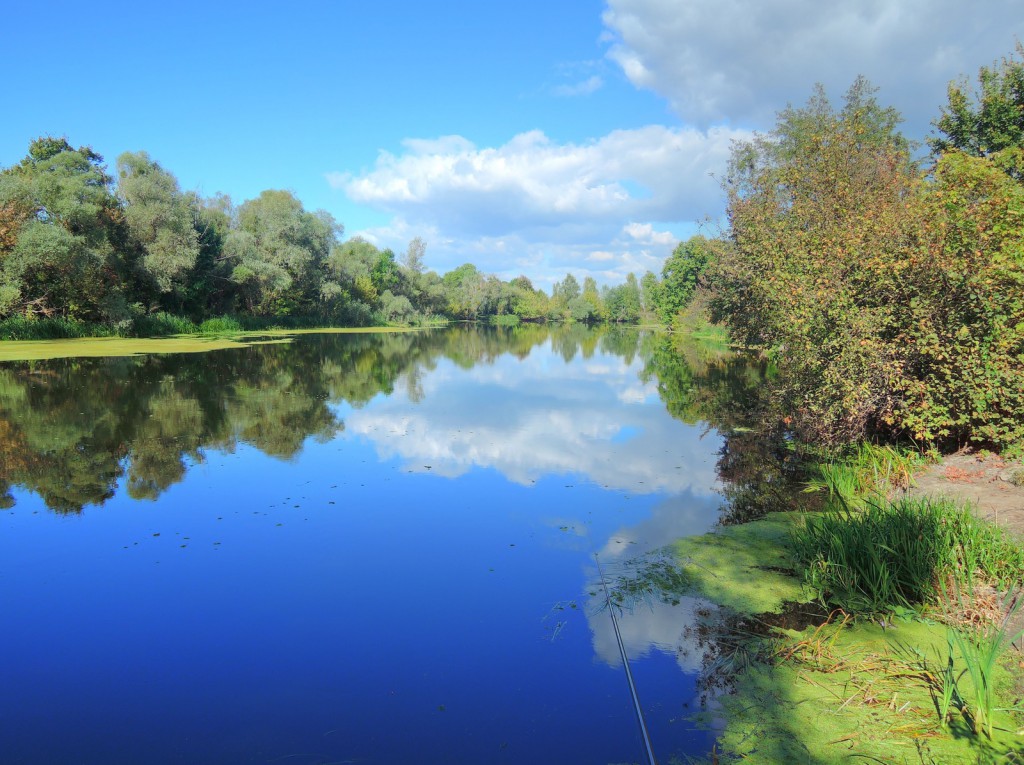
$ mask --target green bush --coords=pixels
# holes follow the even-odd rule
[[[31,340],[64,339],[98,336],[103,336],[111,334],[110,328],[104,325],[89,324],[72,319],[62,318],[29,319],[21,317],[12,317],[0,322],[0,340]]]
[[[489,319],[490,323],[495,326],[510,327],[518,326],[521,322],[520,317],[514,314],[501,314],[497,315],[492,315]]]
[[[201,333],[208,334],[238,332],[243,331],[241,323],[235,318],[226,316],[207,319],[199,325],[198,330]]]
[[[196,324],[189,319],[162,312],[158,312],[152,314],[136,317],[133,323],[132,332],[135,336],[144,337],[154,337],[183,334],[193,334],[197,332]]]

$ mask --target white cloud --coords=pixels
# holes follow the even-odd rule
[[[854,3],[835,0],[609,0],[604,16],[610,55],[633,84],[665,96],[685,122],[705,125],[727,120],[735,124],[770,127],[775,113],[789,103],[803,103],[819,80],[837,100],[860,73],[882,88],[879,99],[902,110],[910,128],[922,136],[944,100],[947,81],[965,75],[973,77],[978,67],[1013,51],[1015,38],[1024,37],[1024,15],[1017,0],[988,0],[972,9],[959,0],[862,0]]]
[[[632,222],[623,227],[623,233],[640,243],[651,245],[673,245],[677,238],[670,231],[655,231],[653,226],[649,223],[643,224]]]
[[[566,97],[583,96],[592,94],[604,86],[604,80],[599,76],[593,75],[588,78],[580,82],[570,85],[563,85],[557,86],[552,89],[552,93],[557,96]]]
[[[384,229],[359,233],[385,242],[392,233],[429,229],[450,248],[422,234],[439,260],[429,260],[431,266],[449,268],[469,260],[498,275],[523,273],[542,280],[579,268],[601,281],[620,280],[629,271],[658,270],[676,238],[665,226],[721,213],[722,195],[715,175],[723,170],[733,140],[749,137],[749,133],[716,126],[706,131],[655,125],[613,132],[598,139],[580,143],[557,143],[538,130],[519,134],[502,146],[479,148],[461,136],[404,140],[402,153],[381,152],[373,169],[361,174],[329,173],[328,181],[355,201],[395,214],[393,224]],[[592,263],[601,263],[601,270],[591,270]]]

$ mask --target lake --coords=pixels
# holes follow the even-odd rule
[[[723,514],[723,484],[717,472],[724,437],[702,418],[703,401],[729,390],[731,375],[694,371],[701,362],[668,352],[662,339],[633,330],[526,326],[511,330],[460,328],[395,334],[307,334],[281,341],[209,353],[0,363],[0,648],[0,760],[5,763],[277,763],[284,765],[359,763],[619,763],[644,761],[639,732],[595,562],[596,553],[612,586],[638,561],[676,538],[711,531]],[[616,611],[659,763],[710,752],[716,733],[689,719],[700,707],[703,649],[695,631],[703,606],[693,599],[646,598]]]

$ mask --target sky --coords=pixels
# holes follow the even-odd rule
[[[229,194],[237,204],[275,187],[292,191],[309,210],[326,209],[345,226],[345,237],[360,236],[401,254],[414,236],[426,241],[426,267],[443,273],[467,261],[506,280],[524,274],[545,289],[567,273],[619,284],[628,272],[658,271],[676,243],[695,233],[720,234],[725,201],[720,185],[732,142],[772,128],[778,110],[805,102],[818,81],[837,103],[858,74],[870,78],[882,104],[898,108],[910,138],[926,138],[951,82],[1011,54],[1024,29],[1018,0],[579,0],[504,0],[277,2],[76,3],[57,1],[45,4],[11,3],[4,10],[5,39],[0,51],[6,94],[0,125],[0,167],[15,164],[38,135],[62,136],[102,153],[111,169],[123,151],[146,151],[191,191]]]

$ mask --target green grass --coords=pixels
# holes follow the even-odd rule
[[[108,336],[116,334],[111,326],[91,324],[67,318],[28,319],[21,317],[11,317],[0,322],[0,340],[14,340],[19,341],[65,339],[101,336]]]
[[[804,526],[793,533],[794,557],[804,573],[804,580],[823,601],[852,613],[875,613],[933,602],[940,598],[939,584],[951,579],[968,589],[977,573],[1005,588],[1018,585],[1024,580],[1024,549],[999,527],[977,519],[967,508],[948,499],[904,498],[892,503],[868,504],[864,511],[836,510],[808,517]]]
[[[824,491],[828,493],[828,503],[834,507],[863,507],[869,502],[887,498],[894,490],[905,489],[913,485],[913,474],[925,464],[925,458],[916,452],[898,449],[889,445],[878,445],[862,442],[848,453],[821,462],[813,467],[817,475],[807,482],[807,492]]]
[[[912,765],[1014,765],[1013,753],[1021,750],[1021,737],[1015,734],[1018,724],[1005,709],[993,709],[991,737],[975,735],[969,715],[956,715],[941,723],[937,714],[932,678],[947,659],[944,624],[900,619],[883,627],[874,621],[837,620],[797,632],[790,630],[765,638],[761,652],[773,655],[773,661],[756,663],[737,676],[730,692],[717,699],[727,723],[719,742],[716,763],[842,765],[861,762]],[[956,657],[950,672],[961,677],[961,691],[969,699],[975,691],[962,658]],[[1003,666],[994,666],[991,680],[997,696],[1005,693],[1011,677]]]

